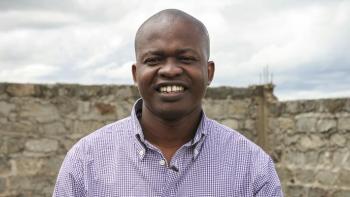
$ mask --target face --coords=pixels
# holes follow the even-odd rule
[[[134,81],[137,85],[144,102],[144,107],[153,114],[163,119],[176,119],[184,117],[193,112],[201,110],[201,101],[205,94],[206,89],[213,77],[214,69],[214,62],[208,62],[207,46],[201,32],[192,22],[180,21],[176,21],[170,24],[165,21],[154,24],[147,24],[139,40],[136,50],[136,64],[132,65],[132,70]]]

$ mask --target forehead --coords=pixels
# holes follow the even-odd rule
[[[205,38],[204,32],[199,28],[197,24],[191,21],[185,20],[168,20],[164,19],[162,20],[152,21],[144,26],[141,33],[136,41],[136,53],[142,53],[146,52],[151,49],[164,50],[178,50],[184,48],[191,49],[199,53],[204,55],[206,49]]]

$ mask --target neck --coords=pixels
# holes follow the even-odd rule
[[[172,120],[165,120],[151,112],[145,105],[143,105],[141,123],[143,130],[145,138],[151,143],[156,146],[166,155],[164,152],[167,152],[168,158],[171,158],[172,154],[174,154],[179,147],[191,140],[194,136],[201,117],[201,108],[196,109],[182,117]]]

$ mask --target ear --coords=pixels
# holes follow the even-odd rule
[[[207,67],[208,71],[207,69],[208,77],[208,84],[209,86],[212,80],[213,80],[215,69],[215,63],[212,61],[208,61],[207,65],[208,65]]]
[[[137,87],[137,82],[136,71],[137,73],[136,68],[137,70],[136,64],[133,64],[132,67],[132,74],[134,83]]]

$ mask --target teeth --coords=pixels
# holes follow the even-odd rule
[[[167,85],[169,86],[164,86],[160,88],[160,92],[165,93],[177,92],[181,92],[184,91],[184,87],[183,86],[171,85]]]

